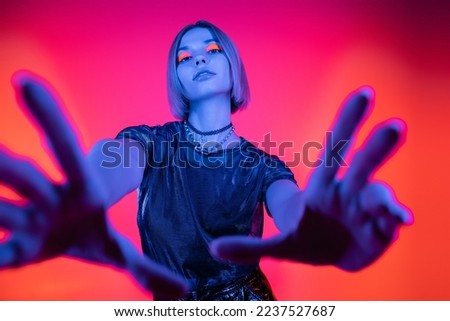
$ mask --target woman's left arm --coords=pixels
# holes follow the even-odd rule
[[[242,262],[254,261],[263,256],[268,256],[315,264],[331,264],[350,271],[360,270],[375,261],[393,243],[401,225],[412,223],[412,216],[409,210],[397,200],[391,188],[385,183],[375,182],[371,179],[374,173],[394,152],[404,141],[405,127],[400,120],[390,120],[379,125],[369,136],[361,149],[357,151],[344,176],[340,179],[337,174],[342,165],[335,153],[334,147],[327,143],[320,158],[322,163],[312,173],[303,192],[292,182],[285,180],[276,181],[270,185],[266,193],[266,201],[269,209],[281,234],[265,240],[240,237],[225,237],[217,240],[211,244],[212,253],[219,257]],[[368,113],[373,95],[369,89],[361,89],[350,95],[344,104],[331,131],[335,142],[343,142],[340,152],[342,157],[357,128]]]
[[[272,183],[267,190],[266,197],[267,207],[271,214],[278,229],[283,233],[292,233],[299,224],[304,215],[304,209],[305,211],[303,194],[299,187],[292,181],[287,179],[281,179]]]

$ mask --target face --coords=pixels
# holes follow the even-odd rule
[[[183,95],[190,101],[198,101],[210,98],[216,95],[230,95],[231,91],[231,84],[230,65],[217,40],[214,40],[209,30],[205,28],[193,28],[186,33],[181,40],[177,54],[177,74],[183,89]]]

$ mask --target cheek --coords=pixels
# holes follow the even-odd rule
[[[188,83],[188,73],[186,69],[187,68],[179,67],[177,69],[177,75],[180,82],[183,88],[185,88]]]
[[[227,60],[226,57],[221,57],[220,66],[220,72],[223,76],[222,77],[223,80],[228,82],[230,85],[232,81],[231,76],[231,70],[230,65]]]

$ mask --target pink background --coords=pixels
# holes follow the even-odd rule
[[[376,105],[370,118],[361,129],[356,146],[375,124],[389,117],[402,118],[409,125],[406,145],[374,176],[392,184],[398,198],[415,213],[415,225],[401,229],[400,237],[381,259],[365,270],[355,274],[343,272],[331,267],[312,267],[307,265],[264,259],[262,265],[280,300],[450,300],[450,258],[448,253],[450,218],[447,210],[450,154],[448,150],[450,85],[450,32],[449,5],[435,1],[335,1],[171,1],[51,1],[7,0],[0,3],[0,143],[14,151],[32,158],[54,179],[61,179],[58,170],[47,155],[36,130],[17,106],[10,82],[11,75],[18,69],[32,70],[50,81],[59,92],[77,126],[85,150],[100,138],[112,137],[123,127],[136,124],[160,124],[173,119],[168,109],[165,87],[165,68],[169,45],[180,28],[199,19],[209,20],[227,32],[237,44],[245,63],[252,91],[252,102],[248,110],[235,115],[234,120],[239,134],[250,140],[261,141],[268,131],[276,141],[293,141],[298,152],[306,141],[321,141],[344,97],[351,91],[366,83],[376,90]],[[57,259],[20,268],[0,271],[0,300],[146,300],[152,297],[140,289],[128,275],[119,271],[66,258]],[[109,215],[115,226],[139,246],[136,224],[136,196],[134,192],[112,208]],[[297,179],[302,186],[310,170],[303,165],[293,167]],[[271,220],[267,219],[265,235],[276,233]],[[13,193],[0,186],[2,196],[15,197]],[[283,160],[292,159],[292,148]]]

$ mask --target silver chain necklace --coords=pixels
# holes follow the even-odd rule
[[[206,142],[205,136],[212,136],[210,135],[201,135],[200,141],[195,139],[194,131],[190,129],[190,127],[186,120],[183,122],[187,137],[190,141],[194,143],[194,148],[196,152],[206,155],[219,151],[220,149],[224,149],[223,147],[225,143],[230,137],[234,131],[235,127],[231,124],[227,125],[225,129],[230,128],[230,129],[224,138],[219,142]],[[211,132],[216,132],[215,130]]]

